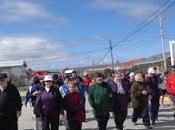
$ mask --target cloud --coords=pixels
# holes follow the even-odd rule
[[[126,15],[130,17],[139,19],[144,20],[142,19],[147,17],[156,10],[160,7],[158,4],[156,5],[150,2],[146,2],[145,0],[136,0],[132,1],[122,0],[92,0],[91,5],[92,6],[98,9],[109,10],[107,11],[112,11],[116,12],[120,14]]]
[[[30,2],[23,0],[1,0],[0,3],[0,21],[6,23],[13,23],[27,21],[32,20],[30,21],[37,20],[42,21],[43,24],[43,21],[46,22],[50,21],[51,22],[57,26],[60,25],[58,26],[62,25],[61,26],[65,25],[66,21],[67,20],[63,17],[59,16],[54,16],[51,14],[39,4],[35,2]]]
[[[57,53],[59,52],[59,51],[64,49],[64,47],[63,43],[59,42],[55,42],[49,41],[46,39],[39,37],[1,37],[0,40],[0,47],[1,45],[0,52],[0,60],[4,61],[13,60],[22,60],[22,59],[26,60],[30,62],[44,62],[49,60],[50,61],[63,61],[67,60],[67,58],[66,54]]]
[[[89,62],[88,58],[84,59],[78,54],[71,52],[70,51],[70,46],[72,49],[72,44],[70,41],[66,42],[58,42],[52,41],[42,37],[32,36],[9,36],[11,37],[5,36],[1,36],[0,39],[0,61],[6,61],[25,60],[27,63],[28,67],[39,70],[46,69],[51,69],[56,68],[56,69],[60,68],[64,68],[65,66],[70,67],[80,65],[87,65],[86,62]]]

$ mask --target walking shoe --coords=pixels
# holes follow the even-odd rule
[[[174,119],[175,117],[175,112],[173,115]]]
[[[63,120],[62,122],[61,120],[59,123],[60,126],[63,126],[64,124]]]
[[[132,121],[133,125],[136,126],[138,124],[136,122]]]
[[[152,127],[150,126],[144,126],[148,129],[152,129]]]
[[[155,121],[152,121],[152,124],[150,125],[155,126]]]

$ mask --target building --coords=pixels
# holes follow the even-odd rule
[[[147,72],[147,69],[150,67],[156,67],[158,72],[162,72],[164,71],[163,68],[163,58],[162,54],[159,54],[151,56],[140,62],[136,64],[135,65],[134,69],[137,70],[139,70],[143,72]],[[168,71],[171,67],[171,62],[170,53],[168,52],[166,53],[165,54],[167,67]]]
[[[21,86],[26,85],[27,79],[26,69],[27,65],[25,61],[21,60],[19,61],[4,61],[0,62],[0,73],[6,73],[10,78],[12,82],[13,83],[18,86]]]
[[[124,62],[117,64],[117,70],[120,71],[126,71],[132,69],[134,66],[135,68],[135,65],[145,60],[145,58],[138,58],[140,59],[135,59]]]

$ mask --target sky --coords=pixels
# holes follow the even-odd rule
[[[73,67],[88,66],[94,64],[111,63],[109,49],[109,39],[111,39],[113,45],[124,39],[131,31],[143,22],[159,9],[162,9],[168,1],[174,1],[172,0],[131,0],[107,0],[0,0],[0,61],[26,60],[29,68],[38,70],[45,69],[58,69],[68,67]],[[122,62],[133,59],[148,57],[155,54],[162,53],[160,35],[160,30],[159,19],[157,18],[149,22],[151,23],[133,36],[122,42],[113,48],[114,60],[115,62],[119,61]],[[162,22],[164,34],[164,40],[165,50],[169,51],[169,40],[175,40],[175,31],[174,27],[175,21],[175,4],[170,8],[168,8],[166,12],[162,14],[163,20]]]

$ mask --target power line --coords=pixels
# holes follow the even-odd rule
[[[64,57],[62,56],[50,56],[52,57],[48,57],[37,59],[26,59],[27,62],[33,62],[31,61],[36,62],[40,62],[48,60],[55,60],[60,59],[64,59]],[[100,51],[104,51],[110,48],[103,48],[101,49],[92,50],[90,51],[80,52],[72,54],[69,54],[68,57],[72,57],[84,54],[86,53],[87,55],[87,53],[90,54],[95,53]]]
[[[105,55],[103,57],[99,59],[98,63],[102,63],[100,62],[104,61],[104,59],[111,51],[112,50],[108,50],[106,54],[105,52]]]
[[[87,51],[80,52],[73,54],[70,55],[73,56],[84,54],[87,53],[85,54],[89,53],[87,54],[95,53],[100,51],[104,51],[110,49],[108,48],[101,48],[103,49],[99,49]]]
[[[168,2],[166,2],[165,6],[160,8],[161,9],[158,9],[151,14],[151,16],[150,16],[144,21],[140,24],[132,31],[121,40],[116,43],[117,44],[112,45],[112,47],[116,47],[119,44],[126,41],[127,40],[131,37],[133,36],[147,26],[154,20],[162,13],[166,11],[169,8],[175,3],[175,1],[171,0]],[[101,51],[107,50],[110,48],[105,48],[101,49],[93,50],[89,51],[81,52],[69,55],[71,56],[75,56],[83,54],[95,53]],[[99,63],[101,63],[104,59],[110,52],[110,50],[100,59]]]
[[[155,11],[141,23],[132,31],[126,35],[123,39],[117,42],[113,45],[112,46],[113,48],[120,44],[121,43],[126,41],[130,38],[135,35],[140,31],[147,26],[161,14],[163,13],[175,3],[175,2],[174,0],[170,0],[170,1],[165,3],[164,6],[159,8]],[[108,51],[103,57],[100,61],[100,62],[104,60],[104,59],[108,54],[110,51]]]
[[[153,12],[149,17],[144,20],[146,21],[144,21],[140,24],[132,31],[121,40],[117,42],[117,43],[112,46],[115,47],[119,44],[126,41],[127,40],[131,37],[133,36],[147,26],[161,14],[163,13],[175,3],[175,1],[173,0],[168,1],[170,2],[166,2],[166,4],[162,7]]]

